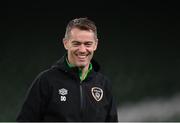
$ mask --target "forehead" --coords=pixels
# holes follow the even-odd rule
[[[70,40],[83,41],[95,41],[95,35],[93,31],[91,30],[81,30],[77,28],[73,28],[70,32]]]

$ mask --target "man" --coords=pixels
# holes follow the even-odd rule
[[[96,26],[95,26],[94,22],[86,18],[78,18],[73,20],[68,23],[63,41],[64,46],[67,52],[60,60],[49,69],[39,74],[33,83],[30,89],[25,101],[19,114],[17,118],[17,121],[76,121],[112,121],[110,122],[117,121],[117,115],[116,106],[112,94],[111,89],[111,85],[108,79],[99,72],[99,67],[97,63],[92,59],[94,51],[97,49],[98,42]]]

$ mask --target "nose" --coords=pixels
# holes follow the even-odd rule
[[[81,44],[79,47],[79,51],[83,53],[86,52],[86,48],[84,44]]]

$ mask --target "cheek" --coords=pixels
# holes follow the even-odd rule
[[[94,47],[90,48],[87,48],[87,51],[91,52],[91,53],[95,51],[94,48]]]
[[[69,52],[73,53],[74,52],[78,51],[78,48],[72,47],[70,49],[69,47]]]

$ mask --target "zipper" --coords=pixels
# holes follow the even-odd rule
[[[80,110],[82,113],[83,109],[83,95],[82,84],[80,84]]]
[[[80,114],[83,120],[84,110],[85,109],[84,102],[85,104],[84,99],[84,95],[82,82],[81,80],[80,85]]]

